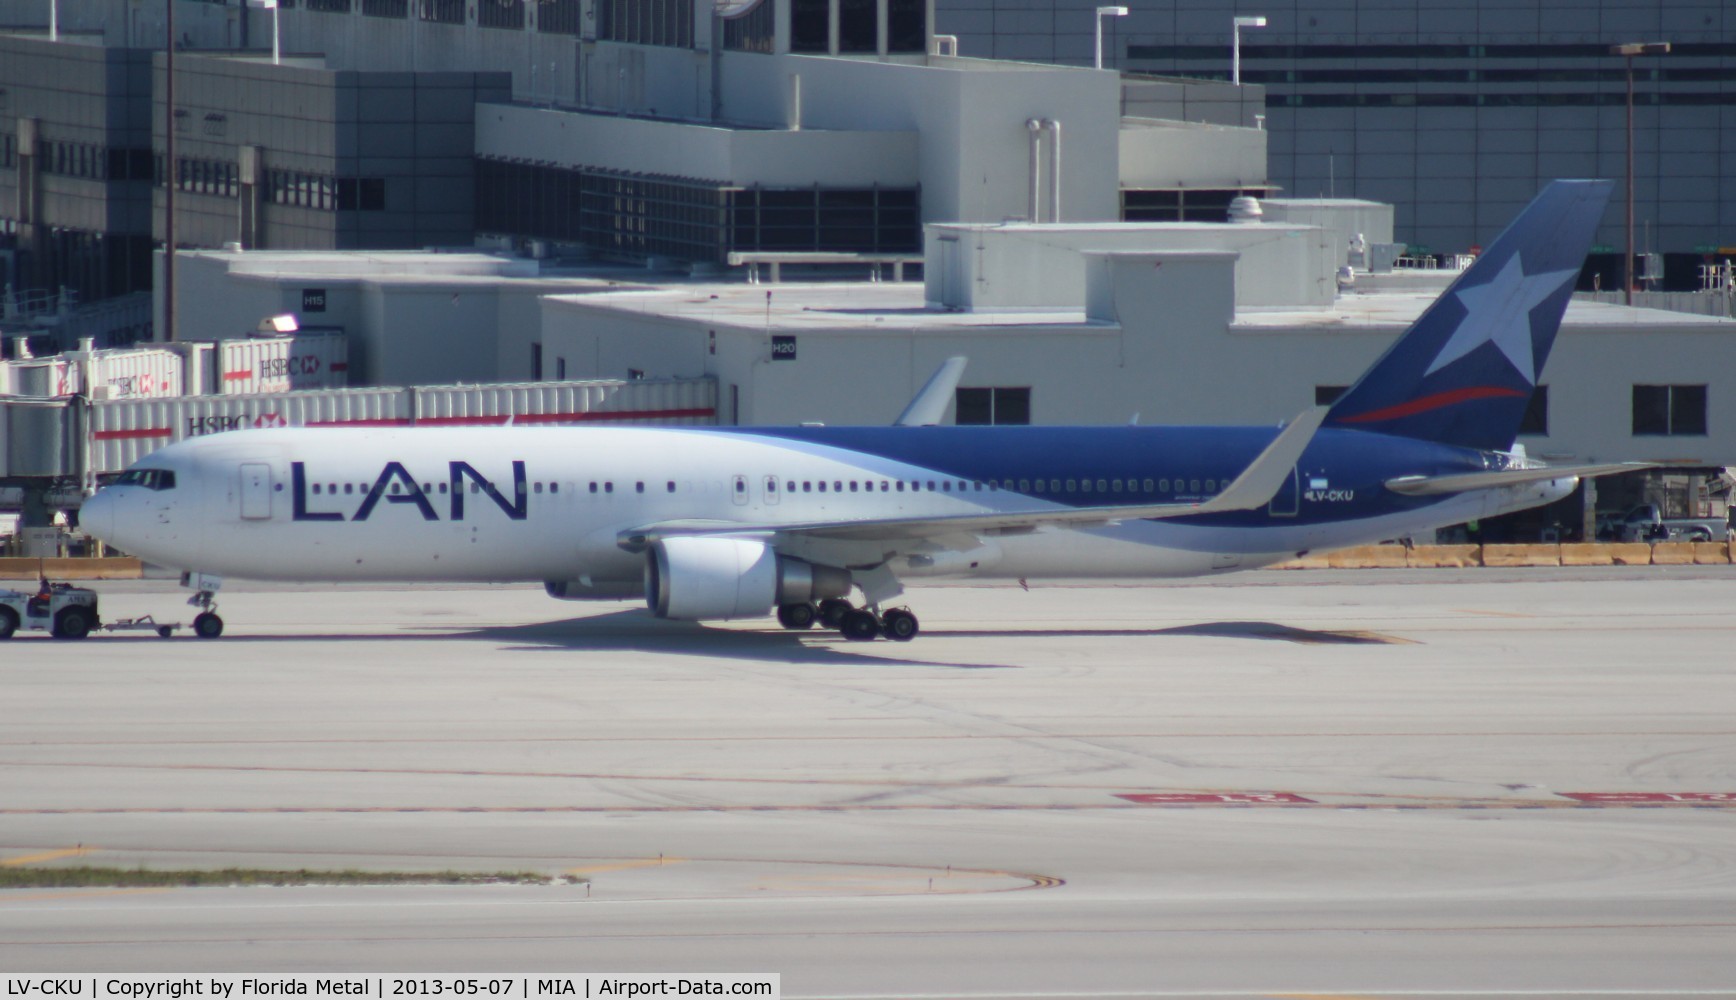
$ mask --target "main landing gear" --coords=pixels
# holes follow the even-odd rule
[[[807,602],[779,606],[777,614],[780,625],[787,629],[804,630],[811,628],[817,623],[826,628],[838,630],[845,638],[855,641],[869,641],[882,636],[897,641],[910,641],[920,631],[917,617],[909,609],[897,608],[879,614],[867,608],[858,608],[844,600],[829,597],[816,606]]]

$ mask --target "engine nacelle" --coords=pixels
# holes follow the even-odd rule
[[[682,620],[725,619],[768,616],[774,606],[848,595],[851,584],[850,572],[778,555],[766,542],[751,539],[692,537],[664,539],[654,544],[648,554],[645,577],[645,594],[648,606],[657,617]]]

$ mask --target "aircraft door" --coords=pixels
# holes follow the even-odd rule
[[[1284,483],[1274,495],[1269,504],[1269,515],[1275,517],[1293,517],[1297,515],[1299,506],[1299,472],[1294,466]]]
[[[271,515],[271,503],[272,481],[270,466],[263,463],[245,463],[240,466],[240,516],[244,519],[254,520],[269,519]]]

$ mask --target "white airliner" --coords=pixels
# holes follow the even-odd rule
[[[1337,403],[1305,412],[1284,427],[969,427],[294,429],[228,432],[174,444],[145,458],[85,503],[81,521],[89,532],[130,553],[189,573],[207,610],[194,624],[201,636],[221,633],[211,594],[221,576],[290,581],[542,581],[555,598],[616,600],[642,595],[655,615],[678,619],[737,619],[775,614],[786,628],[809,628],[817,620],[853,639],[913,638],[919,622],[895,601],[903,579],[928,576],[1071,577],[1185,576],[1264,566],[1311,552],[1393,538],[1547,503],[1570,493],[1578,478],[1630,466],[1539,467],[1510,450],[1610,191],[1607,181],[1554,182]]]

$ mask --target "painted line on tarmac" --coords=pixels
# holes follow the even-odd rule
[[[55,850],[29,855],[7,858],[0,861],[0,867],[16,867],[43,862],[85,855],[94,849],[81,845],[71,848]]]
[[[684,858],[660,856],[656,858],[638,859],[624,862],[577,867],[564,870],[562,874],[584,876],[603,873],[682,864],[688,860]]]
[[[1478,802],[1398,803],[1263,802],[1225,801],[1149,805],[1130,802],[1007,804],[977,803],[892,804],[729,804],[666,806],[613,805],[427,806],[292,806],[74,807],[0,808],[0,816],[174,815],[442,814],[707,814],[764,813],[1077,812],[1166,809],[1293,810],[1383,812],[1406,811],[1510,811],[1661,810],[1682,809],[1724,811],[1736,809],[1736,801],[1594,802],[1516,800]]]

